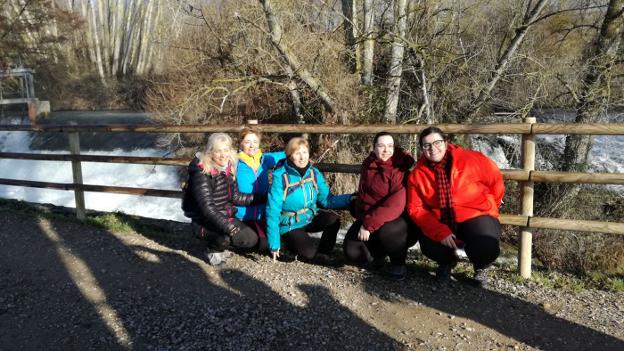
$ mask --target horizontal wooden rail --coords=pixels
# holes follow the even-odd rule
[[[624,135],[624,123],[606,123],[602,124],[596,123],[581,124],[567,123],[554,124],[546,123],[536,123],[532,125],[532,134],[568,134],[589,135]]]
[[[531,171],[530,176],[530,180],[536,182],[574,183],[595,184],[624,184],[624,173],[579,173],[567,172],[545,171]]]
[[[569,231],[596,232],[616,234],[624,234],[624,223],[605,222],[595,221],[580,220],[534,217],[529,217],[529,227],[536,228],[562,230]]]
[[[522,123],[499,123],[484,125],[442,124],[436,125],[447,133],[462,134],[573,134],[596,135],[624,135],[624,123],[586,124],[561,123],[557,124],[545,123],[526,124]],[[119,125],[47,125],[0,125],[0,130],[7,131],[52,132],[129,132],[152,133],[202,133],[225,132],[239,132],[246,126],[241,124],[219,125],[161,125],[153,124]],[[260,124],[253,127],[261,132],[289,133],[313,133],[336,134],[372,134],[384,131],[399,134],[416,134],[423,130],[428,125],[406,124],[391,125],[385,124],[359,125],[313,125],[291,124]]]
[[[129,132],[152,133],[203,133],[226,132],[240,132],[246,125],[239,124],[221,125],[165,125],[149,124],[123,125],[119,124],[103,125],[63,125],[43,124],[41,125],[0,125],[0,130],[11,131],[52,132]],[[264,132],[287,133],[359,134],[373,134],[383,131],[399,134],[416,134],[428,127],[427,125],[409,124],[392,125],[388,124],[381,124],[329,125],[282,124],[263,124],[254,125],[254,129]],[[530,133],[530,125],[521,123],[512,124],[508,123],[499,123],[483,125],[443,124],[436,125],[448,133],[467,134],[498,134],[502,133],[515,134],[525,134]]]
[[[518,215],[500,214],[500,224],[534,228],[565,230],[587,232],[597,232],[617,234],[624,234],[624,223],[618,223],[593,221],[531,217]],[[89,185],[85,184],[80,186],[69,183],[57,183],[19,180],[0,178],[0,185],[6,185],[21,186],[50,189],[63,190],[73,190],[79,188],[86,192],[97,192],[149,196],[172,198],[181,198],[183,192],[176,190],[165,190],[111,186]]]
[[[135,195],[150,196],[172,198],[181,198],[182,194],[181,190],[170,190],[152,189],[128,187],[92,185],[85,184],[81,185],[75,185],[71,183],[57,183],[33,181],[19,180],[0,178],[0,184],[3,185],[24,186],[29,187],[50,189],[63,190],[81,190],[87,192],[98,192],[122,194]]]
[[[84,155],[57,154],[14,153],[0,152],[0,159],[42,160],[51,161],[70,161],[93,162],[139,164],[165,165],[172,166],[186,166],[190,162],[191,158],[172,158],[150,157],[120,156]],[[514,169],[510,170],[501,170],[505,180],[544,182],[569,183],[604,184],[624,184],[624,173],[574,173],[547,171],[532,171],[518,170]],[[353,164],[340,164],[320,163],[315,165],[323,172],[344,173],[351,173],[356,174],[360,172],[361,165]]]
[[[59,161],[71,161],[92,162],[115,163],[142,164],[164,165],[179,166],[186,166],[190,162],[191,158],[174,158],[152,157],[126,156],[89,155],[53,154],[16,153],[12,153],[0,152],[0,159],[4,158],[9,159],[32,160]]]

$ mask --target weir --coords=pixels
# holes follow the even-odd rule
[[[33,69],[19,67],[19,68],[0,69],[0,107],[8,105],[25,104],[27,109],[28,117],[30,124],[36,124],[37,119],[41,117],[46,117],[50,112],[50,105],[49,101],[41,101],[35,96],[34,81],[33,77],[34,73]]]

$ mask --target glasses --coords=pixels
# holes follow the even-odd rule
[[[421,146],[422,149],[428,151],[432,150],[433,147],[435,147],[439,149],[443,144],[446,141],[444,140],[437,140],[430,143],[426,143]]]

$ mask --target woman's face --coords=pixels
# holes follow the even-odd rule
[[[387,161],[393,156],[394,150],[394,145],[393,136],[385,135],[378,138],[376,143],[374,146],[374,152],[377,158],[383,161]]]
[[[212,160],[216,165],[220,167],[224,167],[228,165],[230,158],[231,151],[229,146],[225,143],[215,143],[215,144],[212,150],[211,155]]]
[[[254,156],[257,152],[259,149],[260,140],[258,136],[254,133],[250,133],[245,136],[241,141],[240,146],[242,151],[246,154],[250,156]]]
[[[433,162],[440,162],[444,157],[447,150],[447,143],[439,133],[433,133],[426,136],[422,139],[421,149],[422,149],[425,157],[429,160]]]
[[[309,153],[308,149],[305,145],[301,145],[296,151],[289,156],[289,158],[297,167],[302,168],[306,167],[308,165],[309,161]]]

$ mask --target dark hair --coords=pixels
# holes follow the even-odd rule
[[[431,127],[427,127],[426,129],[422,130],[420,134],[419,135],[419,146],[423,147],[422,146],[422,143],[423,139],[429,135],[438,133],[446,142],[448,140],[448,136],[439,128],[434,126]]]
[[[389,136],[393,138],[393,142],[395,138],[393,135],[387,132],[383,131],[378,133],[374,136],[373,145],[373,149],[377,143],[379,139],[380,138],[384,136]]]

